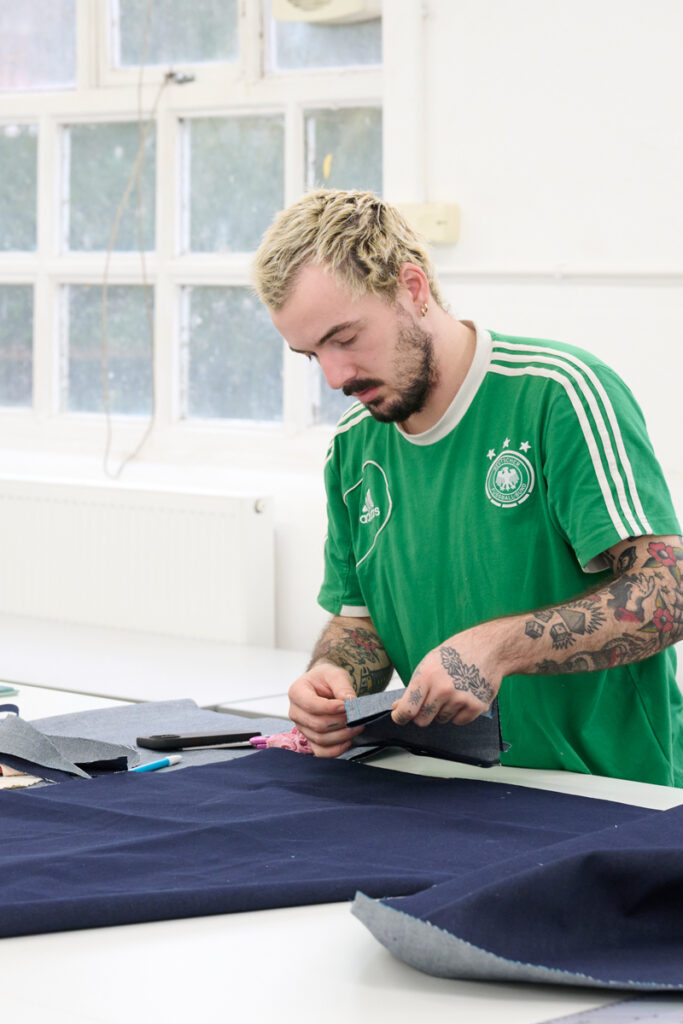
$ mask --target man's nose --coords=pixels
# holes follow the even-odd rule
[[[320,366],[329,387],[333,389],[339,389],[354,378],[354,369],[347,356],[342,352],[326,351],[328,352],[321,352],[318,357]]]

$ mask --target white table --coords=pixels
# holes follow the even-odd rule
[[[28,721],[32,719],[116,706],[127,702],[118,700],[64,691],[31,685],[16,685],[18,694],[1,698],[0,702],[18,705],[20,716]]]
[[[431,978],[394,959],[349,912],[348,904],[329,904],[5,939],[0,942],[0,1005],[3,1019],[23,1024],[123,1024],[138,1020],[249,1021],[294,1024],[411,1024],[534,1024],[616,1001],[621,994],[567,987],[453,981]],[[662,809],[683,803],[683,790],[556,772],[504,768],[482,769],[389,751],[374,759],[382,768],[449,777],[479,778],[622,801]],[[21,799],[21,794],[6,793],[0,799]]]
[[[278,713],[263,709],[263,714],[286,713],[285,695],[290,685],[305,669],[309,655],[303,651],[232,645],[216,642],[36,619],[0,613],[0,680],[131,701],[163,700],[192,698],[202,707],[222,706],[223,710],[249,708],[253,700],[277,701]]]

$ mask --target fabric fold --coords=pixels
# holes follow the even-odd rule
[[[497,701],[493,702],[490,709],[472,722],[465,725],[442,724],[434,722],[424,728],[412,723],[398,725],[391,718],[391,706],[406,691],[402,688],[345,700],[347,724],[351,726],[365,725],[365,730],[354,739],[353,748],[394,746],[419,754],[447,759],[484,767],[500,764],[500,753],[508,748],[501,737]]]
[[[683,852],[683,807],[678,807],[552,844],[541,851],[502,860],[495,871],[463,872],[449,881],[405,898],[374,901],[359,893],[352,911],[396,957],[423,971],[443,977],[558,982],[592,986],[645,989],[683,989]]]
[[[16,770],[39,776],[44,779],[57,782],[74,777],[89,779],[95,771],[121,771],[137,763],[140,757],[133,748],[128,746],[74,736],[50,736],[17,715],[11,715],[0,721],[0,761]]]

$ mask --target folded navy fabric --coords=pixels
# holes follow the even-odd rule
[[[352,748],[369,746],[374,748],[397,747],[419,754],[487,767],[499,764],[501,751],[509,748],[501,739],[497,700],[489,710],[467,725],[440,724],[435,721],[424,727],[411,723],[399,726],[391,718],[392,704],[404,694],[404,689],[396,689],[345,700],[347,724],[351,726],[365,725],[364,731],[355,738]]]
[[[352,911],[393,954],[416,968],[442,977],[551,982],[591,986],[643,989],[683,989],[683,806],[628,822],[614,823],[602,830],[558,842],[540,851],[528,851],[500,862],[495,869],[461,870],[452,879],[412,896],[376,902],[358,894]]]
[[[422,893],[425,899],[437,887],[470,878],[485,890],[518,857],[549,864],[552,850],[607,829],[619,830],[643,820],[645,833],[664,817],[663,812],[537,790],[467,780],[423,778],[359,764],[303,756],[271,748],[234,761],[195,767],[172,773],[123,773],[4,795],[0,817],[0,935],[14,935],[351,899],[358,889],[375,898]]]

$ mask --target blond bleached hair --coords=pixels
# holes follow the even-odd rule
[[[389,302],[394,300],[398,291],[400,267],[407,262],[417,264],[426,274],[433,299],[443,306],[433,267],[424,242],[410,227],[397,209],[370,192],[319,189],[310,192],[278,214],[262,239],[253,264],[253,280],[257,293],[265,305],[273,311],[280,310],[291,294],[298,273],[305,266],[311,264],[323,266],[333,272],[355,298],[370,292]]]

